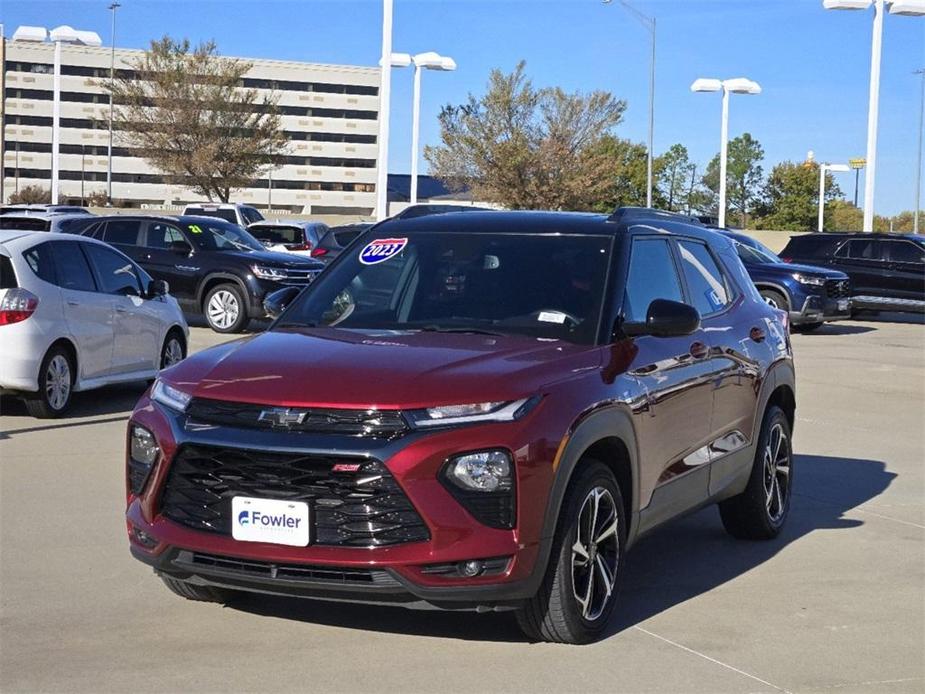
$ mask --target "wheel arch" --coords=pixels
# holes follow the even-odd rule
[[[66,351],[71,360],[71,364],[73,368],[73,382],[72,386],[76,389],[80,382],[80,363],[78,350],[76,345],[69,337],[59,337],[52,342],[45,351],[43,358],[54,348],[60,346]]]
[[[793,309],[793,300],[791,291],[786,286],[768,281],[756,281],[754,282],[756,289],[760,292],[762,289],[775,291],[783,296],[787,302],[789,311]]]
[[[234,274],[219,272],[217,273],[211,273],[204,278],[201,283],[197,295],[197,304],[200,310],[204,313],[204,302],[209,292],[215,287],[222,284],[235,284],[241,292],[245,304],[248,304],[249,293],[245,283]]]

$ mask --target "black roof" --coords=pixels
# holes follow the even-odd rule
[[[530,211],[482,211],[450,212],[407,219],[388,219],[376,225],[374,233],[383,234],[394,234],[420,232],[507,233],[553,234],[562,233],[605,235],[624,233],[634,227],[654,227],[713,241],[723,237],[695,222],[691,223],[686,217],[644,208],[620,208],[612,215],[578,212]]]

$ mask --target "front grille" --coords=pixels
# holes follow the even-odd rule
[[[307,433],[336,434],[360,437],[393,438],[406,432],[409,428],[398,411],[319,408],[279,408],[258,404],[222,401],[203,398],[193,398],[186,410],[189,417],[196,421],[237,427],[286,430]],[[289,424],[280,427],[279,417],[274,418],[275,413],[289,414]],[[300,415],[304,415],[301,422],[296,421]]]
[[[847,298],[851,296],[850,280],[826,280],[825,288],[827,297],[836,299],[841,298]]]
[[[316,269],[308,270],[286,268],[282,270],[285,274],[285,278],[280,279],[279,282],[286,285],[307,285],[313,281],[321,271]]]
[[[249,560],[195,552],[181,551],[172,563],[176,566],[190,571],[200,570],[204,573],[234,574],[243,577],[345,585],[364,585],[378,587],[398,587],[402,585],[387,571],[362,568],[321,566],[317,565],[288,564]]]
[[[381,462],[357,456],[351,457],[316,454],[304,455],[185,444],[178,451],[172,463],[161,500],[161,513],[169,519],[192,529],[230,536],[232,499],[237,496],[308,502],[312,516],[311,543],[319,545],[373,547],[428,540],[430,533],[394,478]]]

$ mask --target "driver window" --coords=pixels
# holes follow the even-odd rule
[[[168,249],[172,243],[185,242],[185,239],[179,229],[167,224],[159,222],[152,222],[147,225],[146,240],[145,247],[161,249]]]

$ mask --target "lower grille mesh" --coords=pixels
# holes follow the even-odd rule
[[[359,457],[290,454],[186,444],[179,449],[173,460],[161,500],[161,513],[167,518],[192,529],[231,536],[232,499],[236,496],[308,502],[312,515],[312,544],[342,546],[375,547],[430,539],[427,528],[396,481],[380,461]]]

